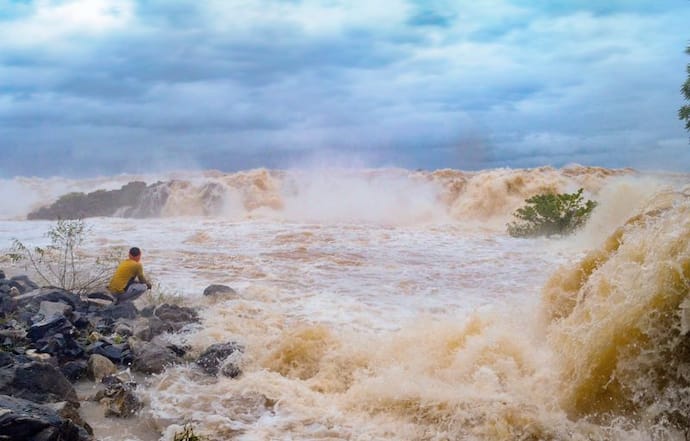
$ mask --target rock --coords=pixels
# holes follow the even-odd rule
[[[73,326],[65,316],[54,316],[47,319],[45,319],[32,325],[27,332],[27,337],[35,342],[47,336],[51,336],[58,333],[68,334],[71,333]]]
[[[214,296],[233,297],[237,297],[237,292],[232,288],[226,285],[218,284],[212,284],[205,288],[203,292],[203,296]]]
[[[87,373],[88,365],[87,361],[83,360],[75,360],[73,361],[69,361],[62,365],[60,369],[64,376],[71,382],[75,382],[83,378],[87,377]]]
[[[133,345],[132,349],[134,354],[132,368],[137,371],[147,374],[161,373],[167,366],[179,363],[183,361],[172,348],[155,343]]]
[[[71,403],[67,402],[58,402],[56,403],[48,403],[44,405],[50,408],[56,412],[60,417],[73,423],[83,429],[88,435],[93,436],[93,430],[89,424],[84,421],[79,412],[78,407]]]
[[[241,353],[244,351],[244,347],[235,342],[228,342],[211,345],[202,353],[196,361],[197,365],[201,367],[203,371],[210,375],[217,375],[220,369],[221,364],[231,355],[235,353]],[[228,366],[224,371],[224,375],[234,378],[242,373],[236,365],[233,367]]]
[[[104,414],[107,418],[109,416],[124,418],[130,417],[144,406],[134,393],[134,385],[130,383],[123,383],[116,379],[109,383],[104,390],[99,391],[94,398],[106,407]]]
[[[62,302],[48,301],[41,301],[39,305],[39,309],[38,314],[42,315],[44,319],[45,318],[49,318],[57,316],[63,316],[69,318],[72,316],[73,308],[68,304]]]
[[[115,299],[113,295],[105,291],[98,291],[87,294],[86,297],[88,299],[96,299],[105,300],[111,303],[115,303]]]
[[[122,337],[129,337],[133,335],[133,328],[132,323],[121,320],[118,320],[115,324],[113,328],[114,333]]]
[[[27,215],[27,219],[45,219],[49,220],[62,219],[73,219],[100,216],[149,217],[159,215],[168,198],[170,192],[169,183],[158,182],[147,186],[145,182],[133,181],[116,190],[97,190],[87,194],[79,192],[69,193],[61,197],[53,204],[31,212]]]
[[[16,299],[18,308],[30,308],[37,312],[41,302],[46,301],[65,303],[69,305],[73,311],[86,310],[86,305],[77,294],[59,288],[51,287],[45,287],[32,290],[14,298]]]
[[[20,362],[15,362],[0,368],[0,393],[41,403],[63,401],[78,403],[77,395],[72,385],[59,369],[49,363],[32,361]]]
[[[40,339],[35,342],[41,352],[49,354],[55,357],[60,361],[69,360],[80,358],[85,354],[85,352],[82,346],[76,342],[72,334],[68,333],[56,333]]]
[[[99,341],[88,347],[87,352],[91,354],[96,354],[104,356],[111,360],[112,362],[120,364],[128,364],[132,362],[132,354],[128,344],[127,343],[115,344],[111,344],[105,341]]]
[[[0,270],[0,279],[6,279],[6,276],[4,271],[2,270]]]
[[[154,311],[154,316],[166,323],[172,330],[176,332],[183,328],[185,325],[198,322],[198,316],[195,310],[187,307],[182,307],[177,305],[163,304],[157,307]]]
[[[10,280],[17,283],[18,285],[14,285],[19,289],[20,293],[23,293],[40,288],[36,283],[32,281],[25,275],[21,275],[10,278]]]
[[[99,311],[99,315],[104,318],[109,319],[114,322],[119,319],[135,319],[138,315],[138,311],[131,301],[117,304],[113,304],[106,307]]]
[[[3,316],[14,313],[17,309],[17,304],[16,300],[13,295],[9,292],[4,292],[0,291],[0,313]]]
[[[7,441],[85,441],[93,439],[84,429],[79,427],[68,419],[61,418],[57,411],[47,406],[38,404],[21,398],[0,395],[0,439]]]
[[[90,356],[87,364],[86,373],[89,379],[96,381],[101,381],[105,377],[116,373],[117,369],[113,362],[103,355],[94,354]]]

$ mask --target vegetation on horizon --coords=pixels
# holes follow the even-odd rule
[[[563,235],[571,233],[586,222],[597,203],[590,200],[584,201],[582,194],[584,189],[580,188],[577,192],[570,194],[561,194],[547,193],[537,195],[525,200],[526,205],[516,210],[512,215],[522,222],[512,222],[507,225],[508,233],[514,237],[532,237],[542,235],[550,236],[556,234]]]
[[[686,130],[690,131],[690,104],[686,104],[679,109],[679,119],[685,120],[686,124],[685,126]],[[688,78],[682,86],[681,91],[686,101],[690,101],[690,62],[686,68],[688,74]],[[686,53],[690,56],[690,44],[686,49]]]
[[[17,239],[13,240],[12,246],[6,256],[14,263],[24,262],[26,270],[31,270],[48,286],[54,286],[80,294],[92,292],[103,288],[107,283],[117,262],[122,254],[122,250],[114,249],[106,255],[91,258],[81,250],[88,231],[86,224],[82,219],[66,220],[61,219],[45,233],[51,244],[44,247],[30,247]]]

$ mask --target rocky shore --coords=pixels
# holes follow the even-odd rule
[[[5,273],[0,270],[0,439],[10,441],[38,440],[43,441],[89,441],[95,439],[90,425],[80,415],[81,402],[73,385],[79,381],[91,381],[98,386],[95,395],[84,398],[100,403],[107,418],[133,418],[144,406],[137,395],[137,385],[129,375],[122,375],[128,370],[145,374],[161,373],[167,366],[190,362],[207,375],[235,377],[242,374],[239,367],[228,358],[231,354],[244,352],[244,348],[235,341],[211,345],[199,355],[192,357],[189,348],[171,344],[162,338],[163,334],[179,332],[199,322],[198,312],[192,308],[165,303],[146,307],[140,310],[131,302],[116,303],[109,293],[101,292],[80,295],[55,287],[40,287],[26,276],[5,277]],[[234,291],[225,285],[210,285],[203,295],[215,296]]]

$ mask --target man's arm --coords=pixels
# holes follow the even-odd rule
[[[152,289],[152,284],[145,278],[143,270],[143,265],[139,264],[139,270],[137,274],[137,278],[139,282],[146,284],[148,289]]]

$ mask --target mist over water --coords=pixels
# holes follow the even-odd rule
[[[86,251],[96,254],[112,247],[136,245],[143,249],[145,270],[162,286],[201,308],[202,325],[167,339],[189,345],[196,354],[215,342],[238,341],[248,348],[239,362],[244,374],[237,379],[205,377],[190,366],[176,366],[146,380],[139,392],[148,404],[141,415],[148,428],[124,427],[110,420],[96,420],[96,435],[103,440],[168,440],[188,421],[212,439],[275,440],[683,440],[690,406],[685,314],[690,270],[690,201],[684,176],[642,176],[630,170],[612,170],[574,166],[566,169],[490,170],[469,173],[450,169],[427,172],[398,169],[256,170],[227,174],[216,172],[181,173],[174,176],[139,177],[147,182],[168,181],[169,195],[157,218],[88,218],[91,230]],[[505,234],[505,224],[526,198],[543,191],[571,192],[581,188],[599,204],[585,228],[569,238],[513,239]],[[40,241],[51,222],[16,220],[36,205],[50,203],[63,192],[118,188],[129,180],[119,177],[88,181],[63,181],[63,188],[48,180],[18,179],[11,184],[27,203],[3,208],[0,240]],[[225,283],[238,290],[238,298],[216,301],[202,297],[201,292],[210,283]]]

